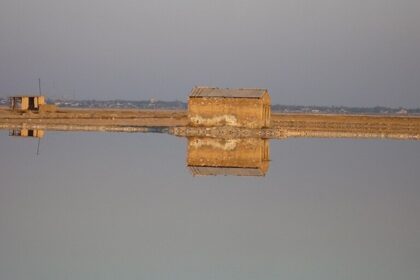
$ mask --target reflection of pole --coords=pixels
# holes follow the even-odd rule
[[[39,155],[40,141],[42,139],[38,138],[38,142],[37,151],[37,157]]]
[[[42,95],[41,86],[41,79],[39,78],[38,80],[39,84],[38,82],[39,86],[39,95],[41,96]]]

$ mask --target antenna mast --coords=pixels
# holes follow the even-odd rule
[[[41,96],[42,95],[41,86],[41,80],[39,77],[38,81],[39,89],[39,95]]]

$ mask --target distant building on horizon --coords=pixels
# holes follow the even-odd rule
[[[188,112],[189,124],[192,126],[210,127],[219,126],[230,126],[250,128],[265,128],[270,126],[271,108],[271,102],[269,94],[266,89],[225,89],[206,87],[194,87],[190,93],[188,103]]]
[[[30,110],[31,111],[35,110],[39,110],[40,106],[45,104],[45,97],[40,95],[38,96],[23,95],[21,96],[15,96],[9,97],[10,106],[11,110],[21,110],[26,111]]]

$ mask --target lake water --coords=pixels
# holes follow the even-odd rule
[[[420,143],[411,141],[337,139],[301,139],[271,140],[269,169],[264,177],[222,176],[193,176],[187,165],[187,139],[161,134],[134,134],[47,132],[40,142],[40,150],[37,156],[38,139],[11,137],[6,130],[0,133],[0,280],[110,279],[320,279],[373,279],[384,280],[407,279],[418,280],[420,272]]]

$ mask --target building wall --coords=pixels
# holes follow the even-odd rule
[[[267,92],[266,94],[264,94],[262,98],[263,110],[264,127],[268,128],[269,126],[270,128],[271,116],[271,101],[270,97]]]
[[[269,143],[267,139],[256,139],[252,138],[234,139],[201,138],[196,137],[188,138],[187,165],[190,166],[227,167],[244,168],[257,168],[263,170],[264,172],[268,170],[269,156]]]
[[[189,124],[192,126],[229,126],[253,128],[269,127],[270,113],[270,100],[267,93],[263,98],[239,98],[199,97],[189,97],[188,108]]]
[[[37,108],[41,105],[45,104],[45,97],[43,96],[38,96],[37,98],[36,96],[35,105]]]
[[[21,106],[21,110],[28,110],[29,106],[29,98],[27,97],[22,97]]]
[[[41,105],[44,105],[45,104],[45,100],[44,96],[35,96],[37,97],[32,97],[30,98],[34,98],[34,109],[39,109],[40,104]]]
[[[45,133],[44,130],[42,130],[36,129],[38,130],[34,130],[34,137],[41,138],[43,138]]]

